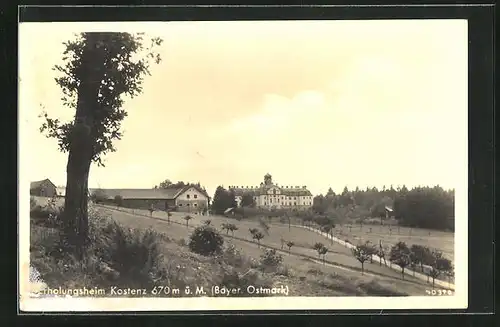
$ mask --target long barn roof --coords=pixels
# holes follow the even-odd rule
[[[107,195],[108,199],[113,199],[117,196],[120,196],[124,199],[164,200],[169,200],[174,199],[181,194],[191,188],[194,188],[204,195],[209,199],[209,196],[204,189],[195,185],[189,185],[182,187],[178,188],[156,189],[89,189],[90,193],[98,192],[102,192]]]

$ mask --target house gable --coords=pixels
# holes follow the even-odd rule
[[[267,194],[276,195],[280,195],[281,193],[281,189],[279,187],[275,186],[272,187],[271,187],[267,190]]]
[[[186,187],[179,192],[175,197],[176,199],[189,201],[190,200],[208,200],[208,198],[207,194],[198,188],[194,186],[188,186],[190,187]]]
[[[49,179],[45,179],[43,180],[32,182],[30,184],[30,188],[31,190],[38,189],[45,187],[50,187],[56,189],[56,187]]]

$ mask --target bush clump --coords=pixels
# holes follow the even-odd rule
[[[245,259],[242,254],[233,244],[229,244],[225,249],[222,256],[223,258],[224,263],[234,267],[242,267],[246,264]]]
[[[278,253],[275,249],[266,249],[264,253],[261,255],[260,260],[260,266],[261,270],[266,271],[276,271],[278,267],[282,264],[283,260],[283,256]]]
[[[226,287],[231,289],[236,288],[240,288],[241,290],[246,290],[248,286],[252,286],[256,288],[260,288],[261,287],[265,288],[272,287],[273,283],[272,277],[259,271],[255,269],[249,269],[245,272],[239,272],[229,267],[223,267],[221,273],[222,279],[220,284]],[[243,296],[248,296],[246,292],[242,291],[242,292],[236,294],[232,294],[232,296],[240,297]],[[255,294],[253,296],[261,297],[270,296],[265,294]]]
[[[162,254],[162,246],[165,241],[165,237],[151,229],[143,231],[127,228],[103,216],[89,208],[89,245],[86,250],[83,260],[79,260],[74,257],[64,241],[64,237],[60,229],[41,226],[33,226],[31,233],[31,258],[33,265],[41,274],[43,280],[50,284],[63,285],[69,288],[95,286],[125,286],[133,288],[146,288],[152,286],[159,280],[168,280],[168,275],[165,269],[165,261]]]
[[[196,228],[191,235],[188,245],[190,250],[195,253],[200,254],[206,256],[211,256],[222,252],[222,247],[224,242],[223,238],[217,230],[212,227],[208,225],[204,225]]]
[[[63,206],[58,206],[55,198],[51,198],[46,205],[43,206],[39,205],[33,197],[30,197],[30,220],[32,224],[52,228],[59,228],[62,226],[62,222],[61,218],[63,210]]]
[[[141,284],[144,285],[143,281],[150,281],[153,277],[161,274],[160,268],[163,262],[163,258],[161,246],[161,239],[156,231],[149,229],[144,231],[126,228],[113,221],[103,230],[101,244],[95,248],[95,254],[103,261],[108,263],[109,268],[119,273],[121,278],[132,281],[142,281]]]

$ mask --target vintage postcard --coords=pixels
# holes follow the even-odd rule
[[[467,308],[467,175],[467,43],[466,20],[327,20],[321,21],[260,21],[68,23],[19,23],[19,288],[20,308],[24,312],[345,309],[440,309]]]

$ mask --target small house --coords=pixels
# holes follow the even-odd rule
[[[53,197],[57,195],[57,189],[55,185],[48,179],[43,179],[45,180],[35,181],[30,183],[30,195],[34,196],[47,197]]]

